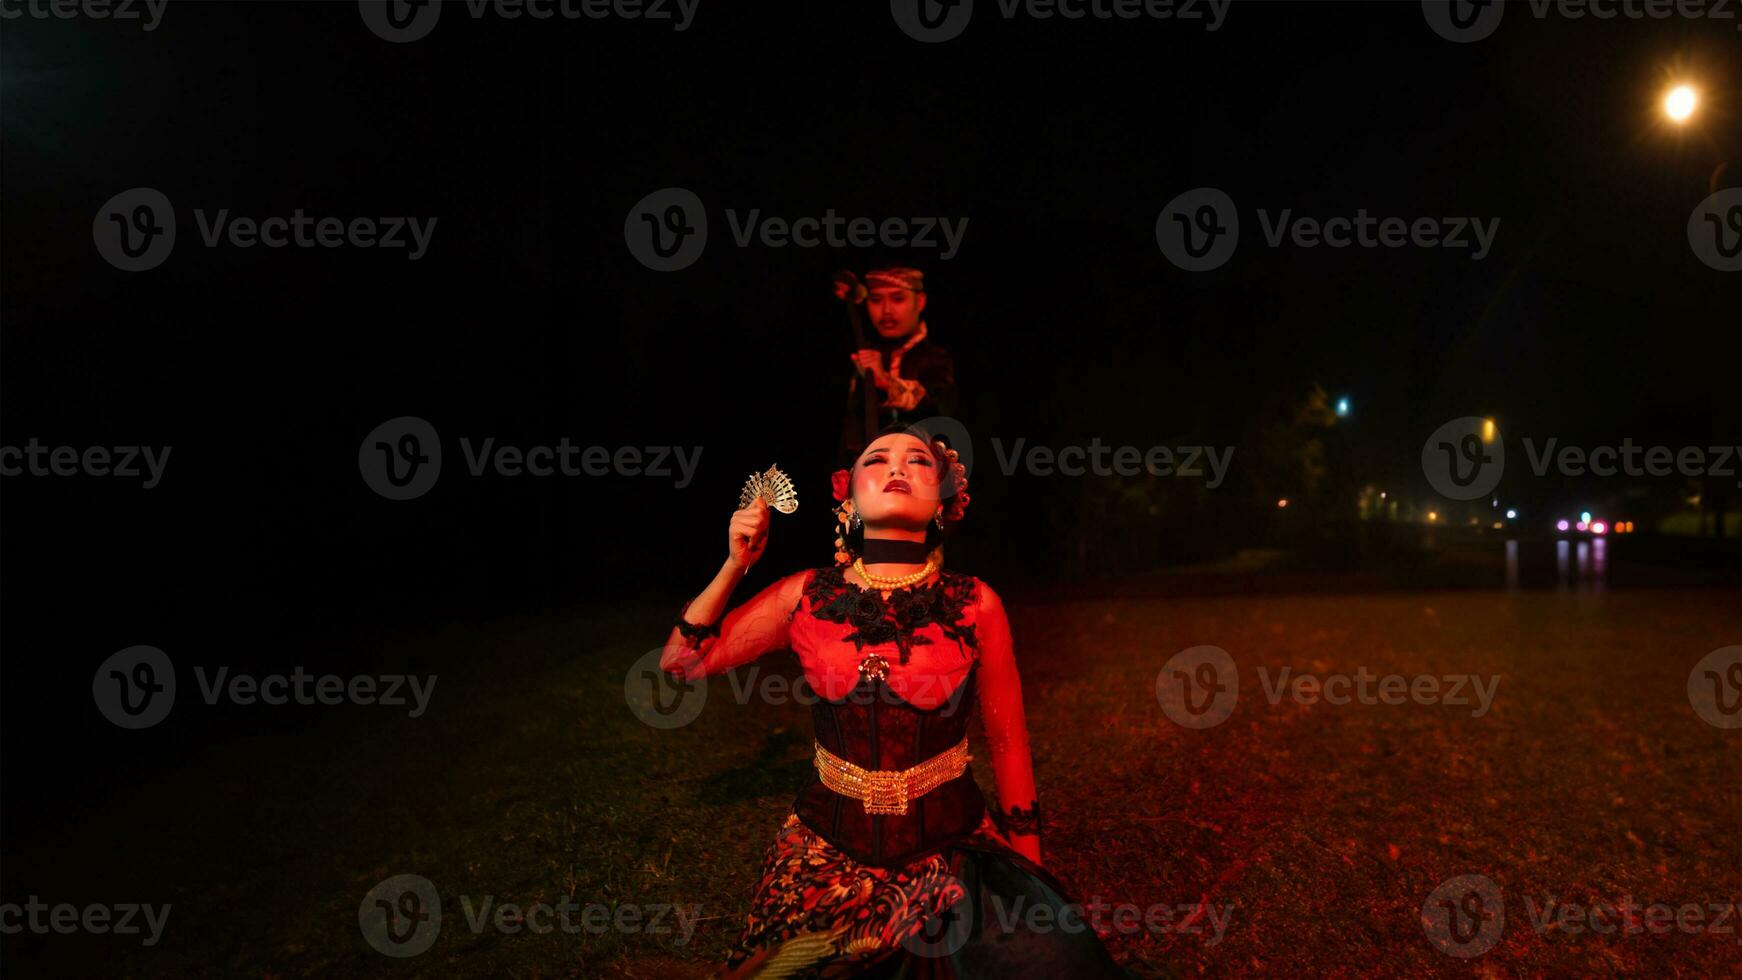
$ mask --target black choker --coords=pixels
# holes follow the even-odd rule
[[[866,565],[885,563],[890,564],[922,564],[927,560],[931,549],[925,542],[895,539],[866,538],[863,543],[861,558]]]

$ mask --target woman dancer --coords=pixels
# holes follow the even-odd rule
[[[963,517],[968,501],[964,468],[944,443],[912,428],[881,433],[833,483],[840,526],[834,567],[789,574],[728,613],[729,594],[766,548],[768,506],[759,500],[732,515],[728,557],[710,585],[684,607],[661,659],[664,671],[692,679],[726,671],[774,650],[794,649],[813,693],[816,778],[803,788],[764,860],[748,920],[727,961],[728,977],[857,976],[996,977],[1125,977],[1042,863],[1040,820],[1020,686],[1006,615],[997,594],[976,578],[939,568],[942,534]],[[984,721],[999,805],[990,812],[968,766],[967,724],[976,701]]]

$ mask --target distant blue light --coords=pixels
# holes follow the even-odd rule
[[[1336,403],[1335,410],[1336,415],[1340,417],[1345,417],[1349,415],[1350,411],[1350,403],[1348,398],[1339,398]]]

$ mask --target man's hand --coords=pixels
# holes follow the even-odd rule
[[[877,388],[887,391],[891,385],[891,378],[882,365],[882,353],[874,349],[862,349],[849,356],[858,369],[870,373]]]

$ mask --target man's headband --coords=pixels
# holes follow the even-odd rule
[[[869,270],[863,278],[866,288],[899,288],[919,292],[924,291],[924,273],[917,268],[898,266],[890,266]]]

